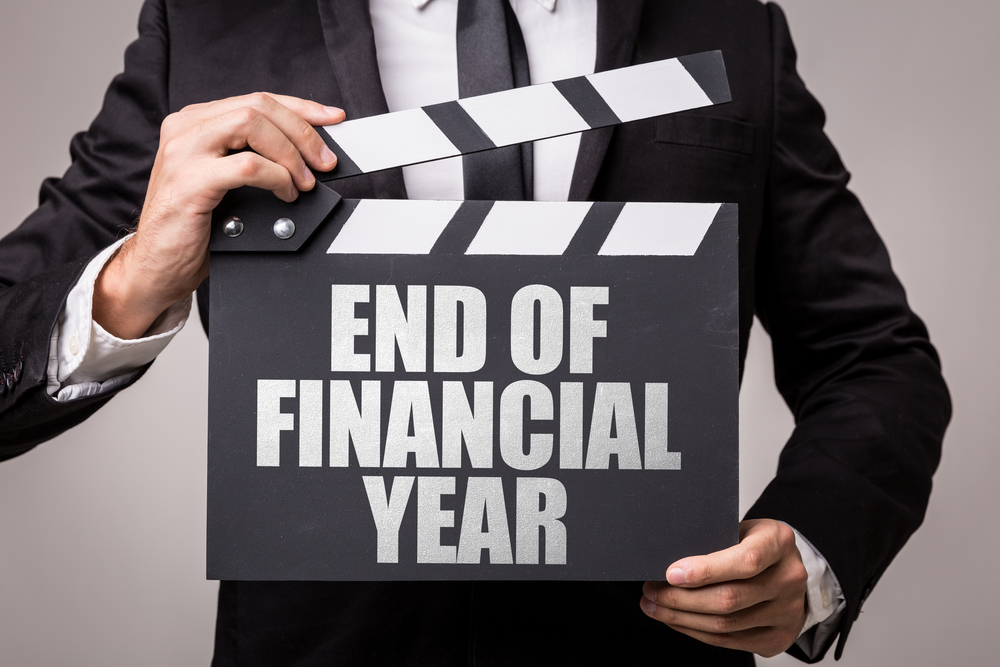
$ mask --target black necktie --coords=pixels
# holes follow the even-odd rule
[[[457,23],[457,49],[459,97],[464,98],[530,85],[527,55],[522,34],[515,15],[507,0],[459,0]],[[463,156],[464,194],[466,200],[531,200],[533,196],[532,145],[528,143]]]

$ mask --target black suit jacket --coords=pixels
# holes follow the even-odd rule
[[[795,416],[796,427],[779,460],[777,475],[747,516],[784,519],[804,534],[830,562],[848,599],[837,654],[874,583],[922,520],[951,407],[935,351],[891,269],[885,248],[847,184],[849,176],[823,132],[824,113],[795,72],[795,54],[781,10],[749,0],[599,0],[597,70],[715,49],[724,53],[734,102],[726,105],[584,133],[572,183],[571,200],[738,202],[740,209],[740,370],[753,317],[758,316],[772,337],[777,385]],[[163,117],[185,105],[260,90],[296,95],[345,108],[350,119],[385,112],[366,1],[355,0],[147,0],[140,19],[140,37],[127,51],[125,72],[114,80],[94,125],[72,141],[73,164],[64,177],[44,182],[39,209],[0,243],[0,359],[9,372],[23,349],[23,379],[0,399],[0,459],[14,456],[82,421],[109,399],[107,395],[57,404],[45,393],[48,342],[66,295],[88,260],[132,223],[143,199]],[[746,664],[752,657],[700,645],[643,616],[637,583],[222,583],[215,664],[316,664],[533,665],[609,663]],[[334,187],[345,197],[406,197],[400,169],[338,181]],[[207,289],[197,294],[204,319]]]

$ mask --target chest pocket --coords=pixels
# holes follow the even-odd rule
[[[655,139],[656,143],[707,148],[737,154],[749,155],[753,153],[755,137],[754,125],[722,117],[688,114],[662,116],[656,120]]]

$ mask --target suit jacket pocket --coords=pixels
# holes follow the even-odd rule
[[[721,117],[686,113],[663,116],[656,120],[655,142],[709,148],[734,153],[749,155],[753,154],[755,130],[752,124]]]

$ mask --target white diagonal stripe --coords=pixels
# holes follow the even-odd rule
[[[598,254],[606,256],[693,256],[722,205],[717,203],[627,203],[624,207]]]
[[[359,119],[323,127],[364,173],[402,165],[407,165],[460,155],[459,151],[446,137],[421,108],[402,111]]]
[[[585,76],[622,122],[626,122],[679,111],[708,106],[714,104],[677,59],[669,59]]]
[[[460,153],[422,109],[412,109],[354,120],[322,128],[333,138],[364,173],[456,156]],[[550,82],[459,100],[457,101],[498,147],[581,132],[591,128]],[[677,58],[590,74],[586,77],[622,122],[637,120],[712,105],[712,101]]]
[[[498,147],[587,130],[589,126],[551,83],[547,83],[458,100],[460,104]]]
[[[566,249],[590,208],[591,202],[535,202],[505,201],[495,203],[469,247],[466,254],[475,255],[493,254],[498,255],[561,255]]]
[[[327,254],[428,254],[460,205],[460,201],[408,200],[366,200],[360,202],[328,249]]]

